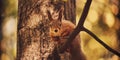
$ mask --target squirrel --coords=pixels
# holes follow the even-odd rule
[[[48,18],[50,22],[50,27],[49,34],[52,39],[53,40],[57,42],[59,44],[65,44],[63,43],[67,40],[67,36],[68,38],[69,36],[74,29],[75,29],[75,25],[71,22],[67,20],[63,20],[62,18],[63,14],[63,9],[60,10],[54,13],[58,13],[56,16],[53,12],[51,15],[50,11],[47,11],[48,15]],[[71,55],[71,60],[86,60],[86,58],[81,49],[80,40],[80,35],[77,35],[76,37],[70,45],[66,51],[68,51]]]

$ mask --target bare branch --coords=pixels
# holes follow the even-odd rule
[[[91,35],[95,40],[96,38],[96,41],[103,45],[106,49],[120,57],[120,52],[118,52],[110,47],[97,37],[97,36],[87,29],[83,27],[83,25],[88,14],[88,13],[92,0],[87,0],[87,1],[84,8],[82,15],[77,26],[74,31],[73,31],[64,45],[60,48],[60,52],[64,52],[67,48],[69,45],[70,47],[70,44],[79,33],[80,31],[84,31]]]
[[[89,10],[92,0],[87,0],[86,5],[85,3],[85,8],[84,9],[81,17],[77,26],[73,32],[72,32],[67,41],[64,45],[65,46],[61,47],[60,51],[62,52],[67,49],[67,48],[74,39],[79,33],[82,29],[83,25],[84,22]]]
[[[120,52],[118,52],[110,47],[106,44],[93,33],[89,30],[85,28],[82,30],[86,32],[93,37],[96,41],[103,45],[106,49],[120,57]]]
[[[80,19],[79,20],[78,26],[76,27],[82,26],[83,26],[83,25],[88,14],[89,10],[92,0],[87,0],[87,2],[86,3],[83,11]]]

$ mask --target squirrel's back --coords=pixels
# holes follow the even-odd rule
[[[62,24],[61,31],[61,36],[67,36],[74,30],[75,26],[73,23],[67,20],[62,20]]]

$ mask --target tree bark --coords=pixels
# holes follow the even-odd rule
[[[24,0],[19,0],[19,7],[18,5],[19,9],[18,7],[19,11],[18,9],[19,16],[18,31],[18,35],[17,48],[18,46],[17,51],[17,60],[46,60],[48,56],[52,50],[53,49],[54,43],[52,42],[51,41],[48,34],[49,30],[49,26],[48,24],[49,22],[47,18],[46,13],[47,8],[49,8],[49,0],[28,0],[30,1]]]
[[[48,33],[49,31],[49,23],[50,21],[48,19],[48,15],[46,13],[47,10],[52,10],[51,4],[53,4],[50,2],[54,0],[28,0],[30,1],[26,0],[18,0],[18,17],[19,15],[18,20],[18,29],[17,34],[18,32],[17,48],[17,60],[58,60],[61,58],[59,57],[57,52],[53,52],[56,51],[56,47],[55,49],[56,44],[55,42],[50,39],[52,38],[50,38]],[[75,0],[68,0],[67,3],[67,4],[71,6],[67,7],[65,4],[65,11],[66,11],[65,15],[66,19],[69,18],[67,19],[74,21],[75,23]],[[66,2],[65,3],[66,5]]]
[[[65,19],[68,20],[69,20],[75,24],[76,22],[76,0],[68,0],[64,5],[65,9],[65,13],[64,11],[65,15]]]

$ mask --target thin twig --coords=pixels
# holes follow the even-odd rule
[[[110,47],[106,44],[93,33],[89,30],[85,28],[82,30],[86,32],[93,37],[96,41],[103,45],[103,47],[107,48],[106,49],[120,57],[120,52],[118,52]]]
[[[74,39],[79,33],[82,29],[84,21],[85,21],[86,17],[88,14],[88,13],[92,0],[87,0],[87,1],[84,8],[82,15],[77,26],[73,32],[71,34],[66,42],[63,46],[63,47],[60,48],[61,53],[62,52],[67,49],[67,48]]]

